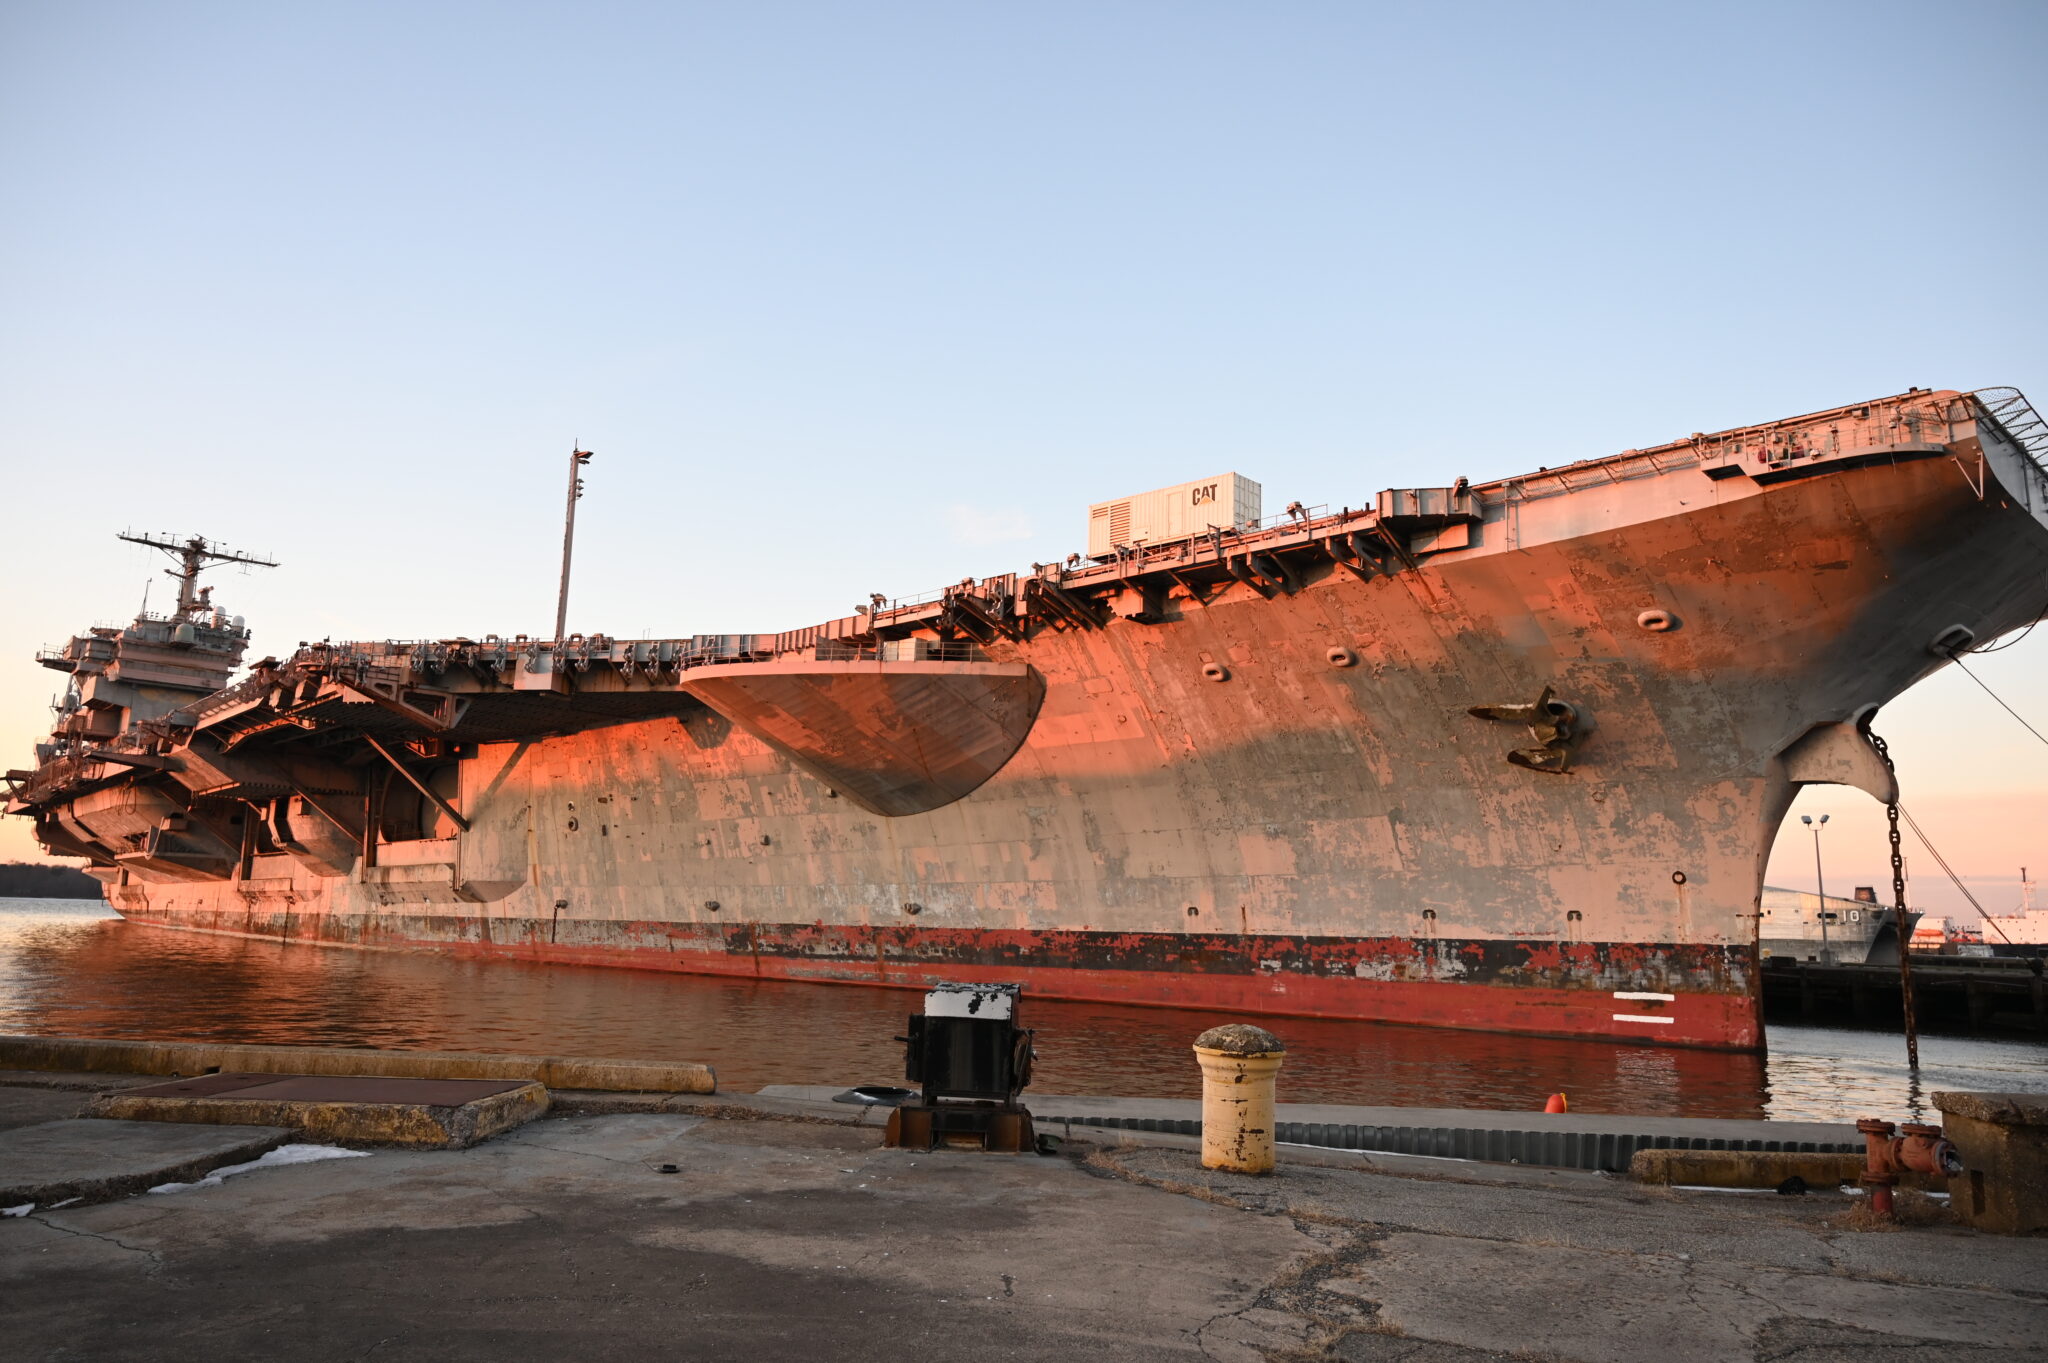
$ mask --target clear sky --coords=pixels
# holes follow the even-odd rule
[[[1382,487],[1495,476],[1906,389],[2017,384],[2048,401],[2042,266],[2048,7],[2039,3],[1626,5],[1089,3],[1085,4],[159,4],[13,0],[0,11],[0,437],[11,570],[0,611],[0,747],[23,766],[62,679],[28,657],[88,623],[131,615],[157,562],[111,538],[125,526],[203,533],[280,558],[279,570],[220,578],[219,597],[256,626],[258,654],[307,640],[550,629],[564,455],[575,437],[598,452],[583,508],[572,628],[627,634],[778,630],[1081,547],[1087,502],[1232,468],[1263,482],[1269,504],[1360,502]],[[2048,873],[2048,749],[1956,674],[1924,685],[1883,716],[1921,821],[1993,902],[2010,902],[2019,864]],[[1884,852],[1874,805],[1855,791],[1824,790],[1831,890],[1877,874]],[[1977,668],[2018,710],[2048,730],[2048,629]],[[1810,846],[1799,844],[1772,878],[1811,884]],[[34,855],[24,823],[8,821],[0,856]]]

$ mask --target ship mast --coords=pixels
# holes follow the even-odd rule
[[[173,537],[123,532],[116,537],[120,540],[164,551],[178,561],[180,567],[164,571],[179,581],[179,590],[176,617],[181,620],[209,607],[211,589],[198,587],[198,575],[206,568],[218,563],[239,563],[254,566],[275,567],[277,563],[249,555],[231,552],[201,536],[192,536],[180,541]]]
[[[592,452],[582,450],[579,440],[572,442],[566,510],[562,568],[554,640],[558,648],[564,639],[570,581],[576,506],[583,494],[584,483],[581,473],[592,457]]]

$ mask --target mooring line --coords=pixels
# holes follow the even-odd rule
[[[1918,839],[1972,906],[1988,924],[2010,943],[2011,939],[1976,899],[1946,861],[1911,815],[1901,805],[1899,811]]]
[[[1951,654],[1952,661],[1997,703],[2039,740],[2048,746],[2048,735],[2044,735],[2001,698],[1980,678],[1963,663],[1959,655]]]

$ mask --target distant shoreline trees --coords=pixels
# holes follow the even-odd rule
[[[103,886],[99,881],[74,867],[49,863],[0,862],[0,898],[50,898],[99,900],[103,898]]]

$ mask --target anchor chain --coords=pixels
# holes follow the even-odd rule
[[[1905,879],[1896,770],[1885,740],[1866,727],[1864,734],[1883,763],[1891,779],[1894,798],[1887,803],[1888,828],[1894,901],[1894,925],[1898,936],[1903,1015],[1909,1068],[1917,1072],[1918,1054],[1913,982],[1910,963],[1911,938],[1906,902]]]

